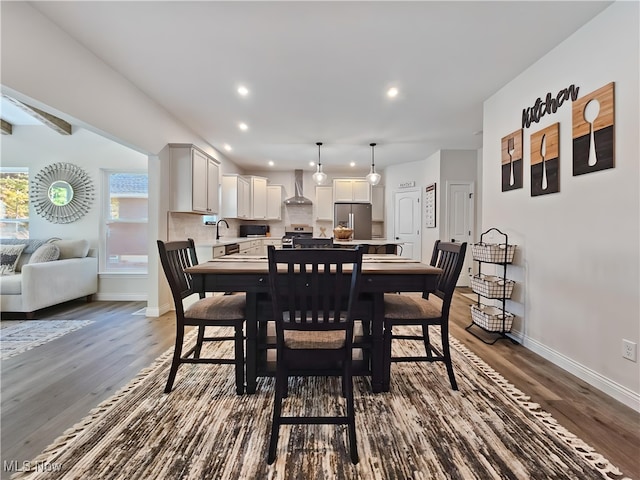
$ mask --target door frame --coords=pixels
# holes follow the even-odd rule
[[[471,244],[476,236],[475,214],[476,204],[475,181],[449,181],[445,181],[445,220],[445,237],[448,242],[451,238],[451,233],[449,223],[449,215],[451,206],[449,201],[450,195],[450,189],[452,185],[464,185],[469,186],[469,191],[470,195],[469,200],[469,240],[467,246],[467,252],[465,260],[458,285],[470,286],[470,282],[466,278],[474,274],[474,266],[471,254]]]

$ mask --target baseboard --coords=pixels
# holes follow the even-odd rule
[[[147,293],[133,293],[129,294],[125,293],[102,293],[98,292],[95,296],[95,300],[100,301],[147,301]]]
[[[172,304],[167,304],[157,307],[147,307],[145,314],[146,317],[159,317],[165,313],[169,312],[172,308]]]
[[[611,397],[636,411],[640,412],[640,394],[633,391],[592,370],[564,355],[535,340],[528,337],[517,331],[513,331],[508,335],[525,347],[566,371],[572,374]]]

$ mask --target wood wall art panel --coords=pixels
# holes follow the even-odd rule
[[[523,130],[520,129],[502,138],[501,143],[501,176],[502,192],[523,188]]]
[[[536,196],[559,192],[560,188],[559,179],[559,122],[552,125],[532,134],[530,138],[531,150],[530,160],[531,166],[531,196]]]
[[[573,171],[574,176],[593,172],[614,167],[614,125],[615,121],[614,102],[614,82],[612,82],[573,102],[572,111]]]

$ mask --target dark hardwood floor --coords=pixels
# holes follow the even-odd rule
[[[2,361],[1,376],[1,462],[31,460],[64,431],[85,417],[91,409],[112,395],[158,356],[172,346],[174,333],[173,314],[167,314],[156,319],[132,314],[145,306],[144,302],[99,302],[85,303],[79,300],[38,312],[37,319],[92,319],[94,323],[26,352]],[[471,301],[457,293],[452,308],[451,333],[518,388],[529,395],[564,426],[602,454],[631,478],[640,478],[640,414],[616,401],[517,344],[502,340],[489,347],[463,329],[470,323],[469,305]],[[10,473],[3,468],[2,479],[9,479]]]

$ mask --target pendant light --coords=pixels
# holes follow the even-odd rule
[[[372,160],[370,173],[366,175],[366,179],[368,183],[369,183],[373,186],[377,185],[380,181],[381,179],[381,175],[375,172],[374,153],[374,148],[376,145],[376,143],[371,143],[370,145],[372,149]]]
[[[320,157],[320,148],[322,144],[322,142],[317,142],[316,144],[318,147],[318,159],[317,170],[312,176],[313,180],[317,185],[321,185],[325,183],[327,179],[327,175],[322,171],[322,167]]]

